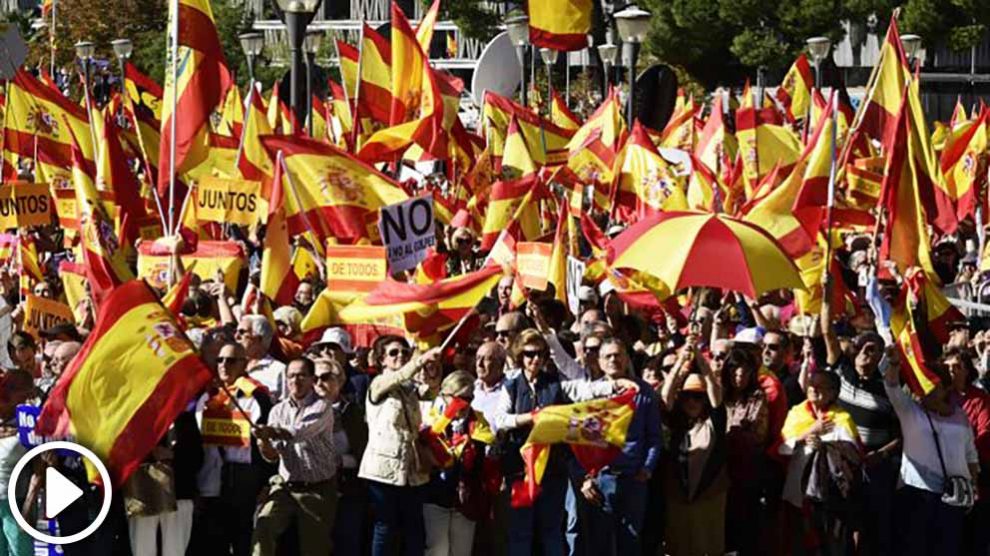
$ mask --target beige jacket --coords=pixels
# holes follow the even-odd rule
[[[366,417],[369,429],[369,440],[360,464],[358,476],[365,479],[398,486],[419,486],[428,482],[430,475],[421,471],[416,441],[421,422],[418,391],[410,381],[423,365],[417,357],[398,371],[378,376],[370,384],[366,409]]]

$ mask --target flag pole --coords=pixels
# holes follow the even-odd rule
[[[249,83],[249,93],[244,104],[244,112],[243,121],[246,122],[250,115],[249,111],[253,101],[253,96],[255,93],[255,82],[253,76]],[[240,136],[237,153],[234,166],[235,168],[239,168],[239,164],[242,158],[245,139],[245,134],[243,130]]]
[[[833,278],[829,272],[832,249],[833,210],[835,198],[835,187],[837,168],[837,101],[838,97],[837,92],[833,89],[830,99],[829,106],[831,121],[831,138],[830,153],[831,159],[827,194],[826,217],[826,237],[824,274],[826,278],[823,293],[826,299],[830,299]]]
[[[147,155],[147,151],[139,125],[133,103],[130,98],[129,92],[126,89],[126,74],[125,72],[122,94],[122,108],[125,114],[130,113],[131,124],[133,125],[138,144],[141,151],[141,157],[145,167],[145,172],[162,225],[163,234],[168,234],[169,228],[159,196],[157,193],[157,184],[152,181],[152,175],[150,161]]]
[[[277,156],[276,164],[280,164],[282,172],[283,179],[288,181],[289,186],[296,204],[307,228],[315,237],[315,239],[319,239],[320,235],[316,231],[311,222],[308,214],[301,202],[298,192],[285,163],[283,151],[279,150]],[[279,184],[274,185],[276,188]]]
[[[50,37],[50,75],[54,81],[55,75],[55,65],[56,43],[55,37],[56,25],[56,16],[58,0],[52,0],[51,18]]]
[[[363,33],[364,27],[362,23],[359,33],[358,54],[359,54],[354,96],[354,104],[352,109],[350,103],[347,108],[352,111],[351,115],[352,123],[352,144],[355,153],[358,149],[357,141],[358,139],[358,129],[360,126],[360,113],[358,107],[359,103],[362,77],[363,53],[363,44],[364,40]],[[343,86],[346,94],[346,82]],[[341,80],[344,81],[343,76],[341,72]],[[338,60],[340,60],[339,53],[338,54]]]
[[[471,310],[463,316],[443,341],[439,347],[440,351],[443,351],[451,342],[462,327],[472,315],[476,314],[476,306],[471,308]]]
[[[169,224],[168,235],[173,235],[175,231],[175,192],[176,170],[177,97],[178,59],[179,9],[179,0],[170,0],[172,17],[170,35],[171,76],[172,97],[171,102],[171,114],[169,160],[169,199],[168,208],[169,214],[168,218]]]

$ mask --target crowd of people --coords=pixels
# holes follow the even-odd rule
[[[549,291],[529,291],[521,306],[513,306],[513,277],[506,274],[470,319],[469,333],[448,349],[420,349],[410,338],[386,333],[359,347],[345,326],[330,327],[307,346],[299,325],[321,291],[316,281],[303,281],[291,306],[276,307],[271,318],[244,310],[242,299],[258,272],[245,272],[235,292],[222,281],[194,278],[181,315],[204,362],[217,373],[214,382],[182,414],[116,496],[112,514],[95,536],[63,548],[65,554],[383,555],[392,553],[441,555],[618,554],[986,554],[990,543],[990,338],[979,316],[951,323],[952,337],[938,361],[928,361],[941,380],[931,394],[919,400],[900,383],[904,360],[881,315],[897,284],[857,286],[856,271],[869,272],[869,243],[853,238],[836,254],[844,271],[837,277],[866,302],[840,317],[826,302],[820,315],[797,315],[790,291],[774,291],[755,299],[710,289],[692,291],[682,310],[630,304],[609,280],[581,286],[575,315]],[[610,397],[634,391],[634,412],[621,451],[606,467],[589,474],[565,444],[553,445],[537,498],[527,506],[513,503],[512,490],[526,472],[520,452],[540,408]],[[17,440],[15,409],[20,404],[40,404],[85,342],[89,323],[60,324],[34,335],[25,332],[15,276],[5,275],[9,367],[2,376],[0,402],[4,425],[0,446],[0,495],[6,495],[10,470],[26,449]],[[61,456],[44,460],[86,488],[87,496],[56,518],[62,534],[81,530],[98,510],[101,499],[76,458]],[[938,261],[946,282],[979,285],[960,244],[942,242]],[[480,266],[483,258],[469,248],[475,236],[466,230],[448,230],[451,275]],[[4,553],[29,554],[31,540],[16,527],[6,502],[0,505]],[[62,285],[50,271],[32,294],[58,299]],[[445,462],[427,440],[443,440]]]

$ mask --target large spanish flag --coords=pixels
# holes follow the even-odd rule
[[[802,145],[799,136],[784,125],[776,108],[761,108],[749,107],[738,110],[736,114],[736,134],[739,144],[739,151],[742,156],[744,179],[751,186],[767,176],[775,167],[779,167],[781,176],[787,176],[802,152]]]
[[[364,22],[362,30],[362,43],[360,55],[358,90],[357,98],[358,106],[358,114],[362,117],[369,117],[380,123],[389,123],[392,100],[391,88],[392,78],[392,63],[391,46],[388,40]]]
[[[852,125],[853,129],[861,128],[870,138],[882,141],[887,149],[893,147],[888,142],[888,135],[894,132],[892,128],[904,96],[905,87],[910,78],[910,70],[899,35],[895,13],[891,18],[884,41],[880,49],[879,60],[874,68],[867,86],[866,96],[860,104]]]
[[[354,98],[357,90],[357,85],[359,76],[360,60],[360,51],[352,45],[344,41],[337,39],[335,43],[339,59],[341,79],[347,98]]]
[[[172,68],[166,68],[166,83],[161,113],[160,165],[166,168],[170,160],[172,136],[172,118],[176,123],[175,174],[182,174],[206,160],[210,151],[209,126],[210,116],[224,100],[225,93],[235,83],[226,63],[210,6],[209,0],[170,0],[169,29],[178,17],[178,58],[174,61],[178,66],[177,78],[174,84]],[[171,178],[168,170],[159,172],[159,194],[165,194]],[[176,105],[176,112],[172,112],[173,101]]]
[[[125,66],[125,92],[122,96],[125,111],[135,129],[134,140],[137,150],[141,152],[147,171],[152,174],[148,177],[151,184],[157,184],[159,162],[161,118],[161,106],[163,91],[160,85],[139,71],[132,63],[128,62]],[[125,138],[130,136],[125,132]]]
[[[266,136],[260,139],[271,157],[283,151],[286,170],[285,178],[290,194],[285,196],[286,215],[290,234],[294,235],[308,231],[315,232],[323,244],[331,236],[344,243],[350,243],[363,238],[378,238],[377,226],[378,212],[381,207],[406,200],[410,197],[395,181],[344,151],[323,142],[301,137]]]
[[[977,202],[977,193],[986,183],[988,137],[987,130],[988,115],[990,111],[984,108],[977,119],[971,120],[964,120],[954,126],[949,133],[939,161],[944,178],[945,194],[956,204],[956,221],[961,221],[974,214]]]
[[[262,293],[279,305],[291,305],[299,281],[292,271],[290,257],[292,248],[286,220],[284,204],[285,192],[283,181],[282,159],[280,155],[276,163],[268,220],[263,245],[260,285]]]
[[[94,328],[79,353],[72,361],[53,389],[38,420],[37,431],[42,435],[62,437],[71,435],[77,442],[90,448],[108,467],[114,487],[122,485],[156,444],[191,400],[205,388],[212,375],[153,291],[143,281],[133,280],[115,289],[101,309]]]
[[[572,404],[548,406],[537,410],[533,413],[534,422],[530,433],[520,451],[525,467],[525,478],[512,485],[512,507],[529,507],[539,494],[539,487],[547,466],[551,444],[568,443],[583,468],[591,474],[607,466],[620,452],[625,443],[628,428],[634,416],[636,391],[629,391],[612,398]]]
[[[486,90],[482,112],[487,132],[486,139],[493,155],[500,158],[503,154],[504,144],[512,115],[517,118],[521,131],[530,147],[533,160],[542,166],[557,166],[567,162],[567,147],[575,131],[565,129],[543,119],[539,115],[507,98]]]
[[[501,169],[504,179],[510,180],[535,174],[538,170],[538,166],[534,162],[530,154],[530,150],[523,135],[520,130],[517,118],[513,116],[507,131],[504,153],[501,162]]]
[[[727,128],[725,124],[725,114],[723,104],[723,95],[716,93],[710,114],[701,131],[696,142],[694,154],[708,168],[725,184],[729,184],[728,175],[731,171],[738,148],[738,143],[735,136]]]
[[[491,249],[500,233],[507,230],[514,235],[518,234],[521,241],[529,241],[537,239],[541,234],[539,205],[541,200],[549,196],[549,190],[534,174],[517,180],[496,182],[491,188],[484,213],[481,242],[481,250]]]
[[[274,172],[271,158],[260,141],[260,137],[270,135],[274,132],[268,122],[259,89],[253,88],[248,92],[247,111],[243,131],[241,135],[240,151],[237,160],[237,166],[242,176],[246,179],[258,181],[262,181],[264,190],[267,194],[262,194],[267,200],[270,196],[268,185]]]
[[[537,47],[549,48],[560,51],[573,51],[588,48],[587,36],[590,31],[593,7],[592,0],[529,0],[530,41]]]

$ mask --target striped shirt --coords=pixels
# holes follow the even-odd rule
[[[279,475],[287,482],[315,483],[331,479],[336,474],[337,458],[333,435],[334,416],[332,406],[314,392],[301,401],[296,401],[290,396],[272,407],[268,422],[269,426],[284,429],[292,434],[292,439],[284,441],[274,441],[273,445],[279,454]]]
[[[837,373],[841,381],[839,396],[839,405],[849,413],[859,432],[864,447],[870,450],[881,448],[899,436],[897,417],[885,391],[882,378],[879,372],[874,372],[871,377],[863,378],[857,373],[852,362],[842,357],[830,371]]]

